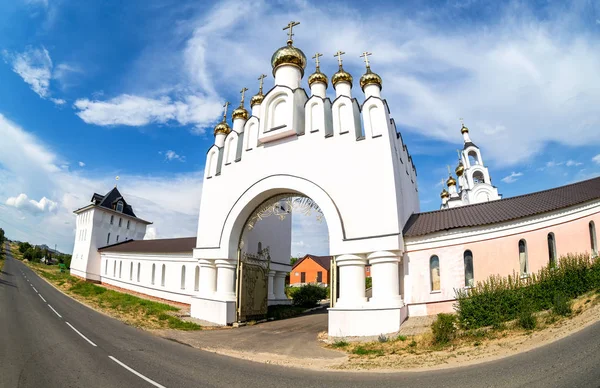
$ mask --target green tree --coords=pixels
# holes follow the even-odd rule
[[[290,260],[290,265],[294,266],[293,265],[300,259],[296,257],[291,257]]]
[[[21,242],[23,243],[19,243],[19,252],[24,254],[25,252],[31,248],[32,248],[31,244],[30,244],[27,242]]]

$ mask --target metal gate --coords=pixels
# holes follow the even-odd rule
[[[237,321],[241,322],[266,318],[268,306],[268,276],[270,268],[270,262],[269,247],[254,255],[239,251],[237,282]]]

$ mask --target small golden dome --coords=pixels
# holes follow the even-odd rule
[[[451,175],[446,182],[446,183],[448,187],[453,186],[454,186],[456,185],[456,181]]]
[[[348,73],[340,66],[339,70],[332,77],[332,83],[334,87],[340,82],[346,82],[350,83],[351,86],[354,78]]]
[[[225,121],[223,121],[221,122],[215,126],[214,131],[214,135],[222,134],[226,135],[230,133],[231,131],[230,127],[228,125]]]
[[[455,170],[457,176],[460,177],[464,174],[464,170],[465,170],[464,166],[461,161],[459,163]]]
[[[250,106],[252,107],[255,105],[261,104],[262,103],[264,99],[264,95],[261,93],[260,93],[253,96],[250,101]]]
[[[242,119],[247,120],[249,116],[248,111],[242,106],[240,106],[233,111],[232,116],[232,120],[237,119]]]
[[[305,54],[299,49],[293,46],[289,40],[287,45],[280,48],[272,55],[271,62],[273,70],[273,76],[276,70],[279,66],[290,65],[295,66],[300,69],[302,77],[304,75],[304,71],[307,62]]]
[[[449,198],[450,195],[448,191],[444,188],[441,193],[440,196],[442,199],[447,198]]]
[[[463,124],[462,123],[461,134],[464,134],[469,132],[469,129]]]
[[[314,73],[309,76],[308,81],[309,87],[311,87],[314,83],[319,82],[324,83],[327,88],[328,83],[328,79],[326,75],[322,73],[318,68]]]
[[[381,77],[377,74],[372,72],[370,68],[371,67],[369,67],[366,72],[360,79],[360,86],[363,91],[365,86],[371,84],[375,84],[379,86],[381,90],[382,88],[382,81]]]

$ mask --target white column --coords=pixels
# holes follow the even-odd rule
[[[367,300],[365,293],[365,267],[367,259],[360,255],[341,255],[335,260],[338,266],[339,276],[339,297],[336,306],[342,308],[355,307],[359,308],[364,306]]]
[[[276,297],[274,287],[274,277],[276,273],[276,271],[270,270],[268,274],[268,300],[272,300],[276,299]]]
[[[285,293],[285,279],[287,274],[286,272],[276,271],[274,277],[274,289],[275,299],[279,299],[277,300],[283,299],[283,300],[287,299],[287,297]]]
[[[235,301],[235,281],[237,265],[237,260],[221,259],[216,260],[217,276],[216,296],[221,300],[228,301]]]
[[[293,90],[300,87],[301,80],[302,76],[300,69],[292,65],[283,65],[278,67],[274,74],[275,80],[275,86],[280,85],[289,87]]]
[[[340,82],[335,85],[336,97],[343,96],[341,95],[346,96],[351,98],[351,84],[347,82]]]
[[[381,95],[381,90],[379,86],[375,84],[368,84],[370,85],[366,85],[364,89],[365,99],[367,99],[372,96],[379,97],[380,99]]]
[[[208,298],[213,297],[216,290],[217,274],[217,269],[213,260],[208,260],[202,259],[197,262],[200,267],[199,282],[199,295],[202,297],[206,297]]]
[[[215,137],[215,145],[217,145],[217,147],[223,147],[226,135],[222,133],[218,133]]]
[[[377,251],[368,255],[368,259],[371,266],[371,273],[373,285],[372,288],[372,297],[369,302],[371,304],[384,307],[398,307],[403,305],[399,290],[399,265],[400,259],[397,253],[386,251]]]
[[[261,109],[261,104],[256,104],[251,106],[251,110],[252,116],[254,116],[260,119],[261,117],[261,113],[260,115]]]
[[[315,82],[311,87],[311,93],[313,96],[317,96],[322,98],[326,98],[326,88],[327,88],[325,84],[321,82]]]
[[[244,126],[247,120],[246,120],[242,118],[237,118],[233,120],[233,126],[232,130],[238,133],[239,134],[243,132],[244,130]]]

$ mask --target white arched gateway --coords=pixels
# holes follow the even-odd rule
[[[336,106],[325,95],[328,79],[318,70],[309,77],[311,97],[300,86],[306,63],[305,55],[290,42],[273,54],[272,62],[275,85],[264,97],[260,91],[251,101],[252,120],[242,104],[233,112],[233,130],[228,127],[225,118],[215,129],[215,145],[208,151],[208,159],[220,161],[219,167],[211,164],[203,184],[195,258],[200,264],[200,289],[197,297],[192,298],[191,316],[226,325],[236,320],[240,289],[238,274],[239,253],[255,251],[255,245],[245,246],[244,230],[252,214],[284,197],[306,197],[316,204],[327,221],[331,254],[334,258],[338,276],[335,306],[329,310],[329,334],[335,336],[363,336],[396,332],[407,315],[399,290],[399,266],[403,253],[402,227],[411,214],[418,211],[416,172],[404,144],[397,134],[385,102],[380,95],[382,79],[367,67],[367,73],[359,80],[367,98],[362,108],[350,94],[352,77],[343,70],[340,53],[338,71],[332,79],[338,101],[345,99],[357,109],[347,109],[350,116],[341,121],[359,125],[357,130],[334,130],[338,117],[332,113]],[[258,241],[263,250],[269,248],[270,263],[268,285],[271,305],[283,294],[283,280],[289,269],[291,225],[274,217],[274,221],[252,231],[251,240]],[[240,147],[234,162],[225,153],[231,137],[241,138],[244,144],[258,144],[254,148]],[[365,269],[366,264],[372,265],[373,297],[368,301],[365,295]],[[369,113],[369,131],[360,130],[360,109]]]

